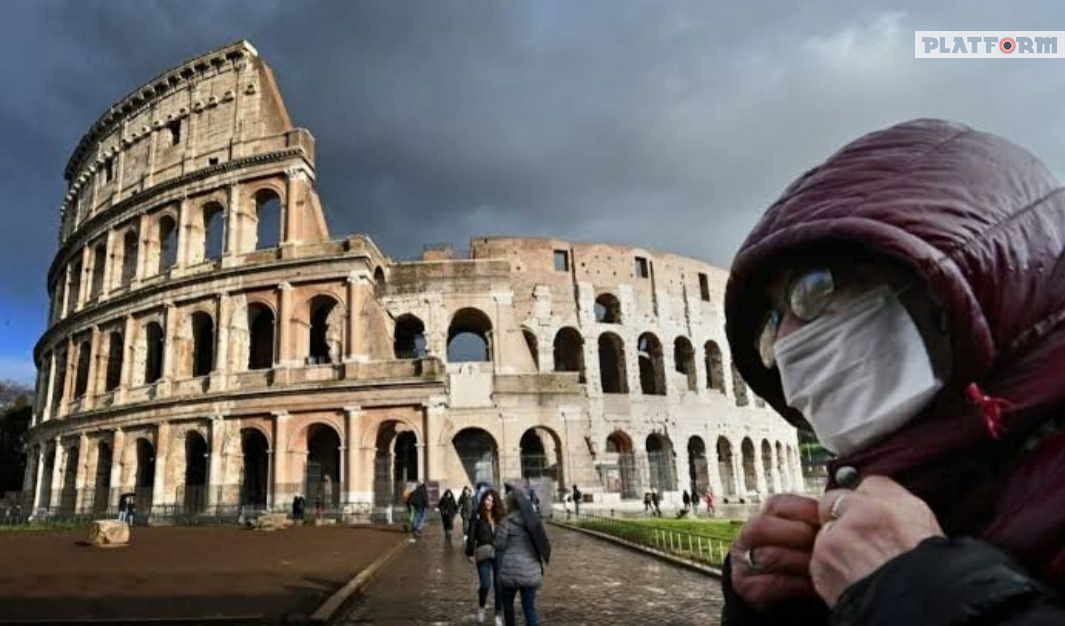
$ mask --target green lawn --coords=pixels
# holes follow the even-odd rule
[[[48,521],[46,522],[36,522],[6,525],[0,525],[0,534],[32,532],[64,531],[75,530],[81,528],[88,528],[92,522],[70,522]]]
[[[719,565],[743,522],[713,519],[627,519],[605,518],[582,518],[575,524],[581,527],[611,535],[627,541],[654,548],[688,559]]]

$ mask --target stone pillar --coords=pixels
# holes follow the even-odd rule
[[[225,422],[222,415],[214,415],[211,420],[210,440],[209,445],[210,452],[209,461],[208,487],[206,504],[210,509],[222,503],[221,494],[223,479],[223,446],[225,434]]]
[[[294,365],[291,343],[292,294],[293,288],[289,282],[283,282],[278,285],[279,295],[279,311],[276,323],[276,334],[277,348],[275,352],[274,367],[290,367]]]
[[[101,334],[98,326],[94,325],[91,330],[90,345],[90,355],[85,396],[83,406],[83,410],[91,410],[95,405],[95,398],[99,390],[98,378],[100,370],[99,365],[101,358],[101,352],[100,345]]]
[[[754,462],[756,482],[756,488],[759,494],[763,496],[767,493],[767,486],[765,478],[765,470],[762,452],[759,446],[755,444],[754,458]]]
[[[60,437],[56,437],[54,441],[54,457],[51,480],[50,501],[48,505],[52,511],[56,511],[59,507],[63,488],[62,479],[65,470],[64,465],[65,454]]]
[[[167,505],[172,504],[172,495],[167,489],[172,487],[167,480],[167,471],[170,443],[170,423],[162,420],[157,426],[155,446],[155,472],[153,486],[153,508],[157,505]],[[150,515],[151,513],[147,511],[143,515]]]
[[[745,498],[747,494],[746,473],[741,454],[734,452],[732,456],[733,476],[733,490],[737,497]]]
[[[223,257],[235,255],[241,253],[240,240],[240,235],[242,219],[240,208],[240,202],[239,187],[236,185],[231,185],[228,189],[229,200],[225,215],[224,224],[224,244]]]
[[[131,282],[130,289],[134,289],[139,281],[145,277],[147,272],[147,259],[150,248],[149,236],[150,220],[148,214],[143,214],[140,218],[137,230],[138,249],[137,250],[137,260],[135,274]]]
[[[72,272],[69,263],[64,270],[62,305],[59,317],[64,318],[70,313],[74,311],[75,307],[72,301],[71,286]]]
[[[176,227],[177,233],[177,250],[175,258],[174,268],[184,268],[190,266],[189,257],[189,240],[191,235],[190,212],[189,201],[186,197],[179,202],[178,213],[178,218]]]
[[[162,377],[167,384],[174,379],[176,370],[176,353],[175,349],[178,323],[176,306],[171,302],[165,303],[164,332],[163,361],[163,368]],[[164,393],[168,396],[169,386]]]
[[[282,508],[291,503],[292,495],[290,487],[285,483],[288,478],[286,466],[288,457],[286,453],[290,415],[286,411],[273,412],[274,422],[274,428],[272,445],[273,457],[273,483],[272,505],[275,509]]]
[[[135,323],[132,315],[126,315],[123,334],[123,353],[120,377],[120,384],[118,392],[115,399],[116,403],[123,402],[129,390],[132,386],[133,372],[133,366],[135,359]]]
[[[102,288],[99,297],[101,300],[107,298],[113,286],[115,271],[115,257],[116,233],[114,229],[110,229],[107,234],[106,243],[105,266]],[[119,269],[119,275],[121,270]]]
[[[493,299],[495,303],[495,315],[492,321],[493,328],[491,335],[492,344],[491,349],[491,356],[493,363],[493,370],[497,375],[507,371],[513,371],[514,367],[506,365],[505,351],[503,347],[506,342],[506,334],[509,328],[504,328],[504,320],[510,320],[512,316],[505,314],[504,309],[511,306],[513,297],[511,293],[493,293]]]
[[[91,496],[86,503],[86,496],[90,494],[88,486],[89,439],[86,433],[82,432],[79,437],[78,448],[78,464],[75,482],[75,512],[80,514],[86,512],[91,509]]]
[[[110,507],[117,507],[120,494],[124,491],[125,486],[123,482],[123,477],[125,466],[126,453],[125,448],[125,432],[120,428],[116,428],[112,435],[112,464],[110,477],[111,493],[108,500]]]
[[[341,496],[344,502],[362,502],[366,496],[358,491],[359,479],[359,460],[358,456],[360,440],[359,419],[363,414],[361,407],[355,406],[344,407],[345,419],[345,434],[344,439],[346,450],[341,454],[342,460],[346,458],[346,472],[342,472],[343,489]]]
[[[440,435],[445,425],[447,408],[443,403],[443,398],[435,397],[423,404],[423,423],[422,436],[424,440],[420,442],[425,444],[425,461],[423,465],[423,469],[426,477],[434,477],[439,478],[447,475],[447,469],[444,465],[445,457],[443,453],[443,446],[436,444],[440,439]]]
[[[777,450],[776,446],[771,446],[771,477],[773,493],[783,493],[781,475],[779,469],[779,462]]]
[[[287,181],[285,201],[282,208],[283,220],[281,235],[281,245],[287,244],[292,245],[301,243],[298,234],[299,217],[303,213],[300,196],[304,182],[307,178],[306,172],[299,168],[292,168],[286,172],[287,176]]]
[[[43,417],[43,421],[47,421],[53,418],[53,409],[52,411],[54,393],[55,393],[56,364],[55,347],[49,352],[48,375],[46,385],[46,391],[45,404],[42,411]]]
[[[801,457],[796,447],[794,454],[792,455],[793,461],[793,474],[795,478],[793,482],[794,490],[798,493],[804,493],[806,489],[804,477],[802,469]]]
[[[35,517],[38,509],[42,506],[41,499],[43,485],[45,480],[50,480],[51,476],[43,476],[45,460],[44,458],[46,449],[44,445],[38,445],[35,462],[34,481],[34,491],[31,515]]]
[[[209,386],[211,391],[218,391],[225,390],[228,385],[229,363],[229,330],[231,303],[231,297],[226,293],[220,293],[217,298],[215,322],[216,331],[215,336],[215,364],[210,376]]]
[[[90,272],[91,263],[93,256],[91,253],[92,247],[87,245],[81,251],[82,260],[81,265],[80,289],[77,298],[76,310],[81,309],[87,301],[92,285],[92,275]]]
[[[352,362],[366,362],[370,360],[369,349],[370,342],[368,324],[363,312],[368,300],[373,297],[373,277],[365,271],[352,271],[347,278],[348,294],[347,310],[348,316],[348,347],[345,361]]]

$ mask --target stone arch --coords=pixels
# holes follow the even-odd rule
[[[535,370],[539,371],[539,357],[538,340],[535,333],[530,329],[523,326],[522,331],[523,339],[531,357]]]
[[[393,342],[395,358],[400,359],[416,359],[425,357],[427,344],[425,334],[425,326],[423,321],[413,314],[405,313],[396,319]]]
[[[556,333],[554,341],[554,370],[558,372],[577,372],[579,376],[579,382],[584,383],[586,379],[584,357],[584,340],[579,331],[571,327],[563,327]]]
[[[64,460],[59,506],[59,510],[61,514],[71,515],[77,513],[77,499],[79,487],[77,483],[78,467],[80,460],[80,449],[75,443],[67,447]]]
[[[675,454],[672,442],[668,436],[662,433],[652,433],[646,438],[645,445],[648,460],[649,478],[650,488],[657,489],[659,493],[677,490],[677,482],[675,474],[675,464],[674,460]]]
[[[676,372],[685,375],[687,383],[688,390],[694,392],[698,390],[697,378],[694,349],[689,339],[684,336],[677,336],[674,341],[674,368]]]
[[[56,366],[55,385],[55,389],[53,393],[51,405],[51,411],[53,416],[57,414],[63,403],[67,389],[67,358],[68,356],[66,347],[61,346],[56,348],[55,360]]]
[[[156,469],[155,446],[146,437],[138,437],[134,443],[135,451],[135,465],[133,473],[133,481],[136,511],[137,519],[145,519],[150,516],[153,503],[153,495]]]
[[[704,343],[706,379],[706,388],[718,391],[724,394],[725,390],[723,362],[721,350],[715,341],[710,340]]]
[[[706,492],[710,487],[710,481],[706,445],[701,436],[690,436],[687,444],[688,460],[688,472],[689,484],[693,497]]]
[[[283,229],[281,222],[281,195],[271,187],[265,187],[255,192],[253,196],[255,210],[253,215],[255,238],[254,250],[278,248],[281,242]]]
[[[190,222],[189,234],[191,239],[188,248],[190,256],[189,263],[194,263],[221,258],[224,252],[225,208],[222,203],[213,199],[205,202],[196,210]]]
[[[653,333],[647,332],[639,337],[637,347],[638,351],[641,392],[646,395],[666,395],[666,389],[662,347],[661,343]]]
[[[184,458],[185,462],[184,483],[178,488],[185,493],[179,493],[178,498],[183,504],[185,514],[190,515],[201,513],[204,509],[207,501],[208,475],[208,461],[209,449],[206,441],[202,434],[195,430],[191,429],[185,432],[184,443]]]
[[[211,315],[203,311],[197,311],[192,314],[189,322],[192,333],[191,375],[194,377],[205,376],[211,373],[214,368],[214,356],[215,342],[214,321]]]
[[[521,472],[522,478],[550,478],[558,485],[565,485],[563,471],[562,452],[563,448],[558,434],[546,426],[535,426],[525,430],[519,441]]]
[[[383,507],[402,504],[402,493],[409,482],[417,481],[420,477],[419,435],[411,426],[400,420],[389,419],[379,425],[375,433],[374,484],[374,506]]]
[[[468,307],[459,310],[453,316],[449,326],[447,348],[449,362],[479,362],[492,361],[493,357],[492,334],[492,323],[488,316],[477,308]]]
[[[600,335],[598,339],[598,351],[602,393],[628,394],[628,382],[625,355],[624,342],[617,334],[606,332]]]
[[[120,275],[119,280],[121,285],[129,285],[136,276],[139,245],[139,236],[136,228],[128,228],[124,233],[122,237],[120,267]]]
[[[111,473],[114,460],[113,448],[109,442],[101,439],[97,443],[97,448],[95,472],[93,483],[92,512],[96,515],[100,515],[108,511],[109,505],[112,500],[110,493],[112,488],[111,481]]]
[[[722,485],[723,497],[739,497],[740,495],[736,490],[736,477],[735,468],[733,463],[734,455],[732,443],[724,436],[719,436],[716,445],[718,467]]]
[[[483,429],[475,427],[468,427],[457,432],[452,438],[452,445],[465,471],[469,485],[484,481],[496,486],[500,480],[498,444],[492,435]]]
[[[248,331],[249,332],[247,370],[269,369],[273,367],[275,346],[275,315],[272,308],[261,302],[249,303],[247,309]]]
[[[77,398],[83,397],[88,392],[89,372],[91,357],[91,342],[86,339],[79,342],[77,350],[77,365],[75,382],[74,397]]]
[[[309,300],[307,306],[307,317],[309,325],[308,336],[308,363],[314,364],[327,363],[340,363],[343,352],[343,346],[345,319],[344,308],[339,299],[330,294],[319,294]]]
[[[145,331],[144,348],[145,352],[144,371],[144,384],[154,383],[162,377],[164,358],[164,335],[161,325],[155,321],[151,321],[144,326]]]
[[[240,430],[242,463],[241,470],[241,481],[240,504],[244,507],[255,509],[262,509],[267,506],[269,491],[269,470],[270,448],[268,435],[255,426],[246,426]]]
[[[121,384],[121,375],[125,348],[124,343],[124,337],[120,331],[115,330],[108,334],[108,347],[104,388],[105,392],[110,392],[118,388]]]
[[[608,491],[617,492],[625,499],[634,499],[640,497],[634,444],[630,436],[624,430],[614,430],[606,439],[604,455],[607,462],[599,467],[602,481]]]
[[[756,452],[755,447],[752,441],[749,437],[745,437],[742,441],[741,446],[743,473],[743,492],[740,497],[745,497],[757,492],[757,480],[756,461],[755,456]]]
[[[621,307],[617,297],[610,293],[602,293],[596,299],[594,309],[595,320],[600,323],[617,324],[621,324]]]
[[[177,239],[178,231],[175,217],[169,212],[165,212],[158,217],[155,228],[153,243],[158,251],[157,264],[157,273],[161,274],[166,272],[177,264]]]
[[[385,274],[381,266],[375,268],[373,275],[374,281],[374,288],[375,294],[379,297],[384,294],[386,283],[386,279]]]

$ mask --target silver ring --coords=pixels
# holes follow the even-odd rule
[[[764,565],[756,561],[754,557],[754,552],[755,548],[751,548],[746,550],[744,554],[744,559],[749,569],[753,571],[759,571],[764,569]]]
[[[836,520],[840,518],[843,513],[843,501],[850,495],[845,493],[834,501],[830,509],[829,514],[831,519]]]

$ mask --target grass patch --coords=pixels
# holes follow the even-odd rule
[[[720,565],[730,545],[742,526],[742,522],[712,519],[703,520],[637,519],[624,519],[587,517],[579,520],[574,525],[613,536],[630,542],[660,550],[685,558],[714,565]]]
[[[4,525],[0,525],[0,534],[6,534],[36,532],[55,532],[68,531],[86,528],[91,525],[91,522],[57,521],[43,521],[39,522],[29,522],[21,524]]]

